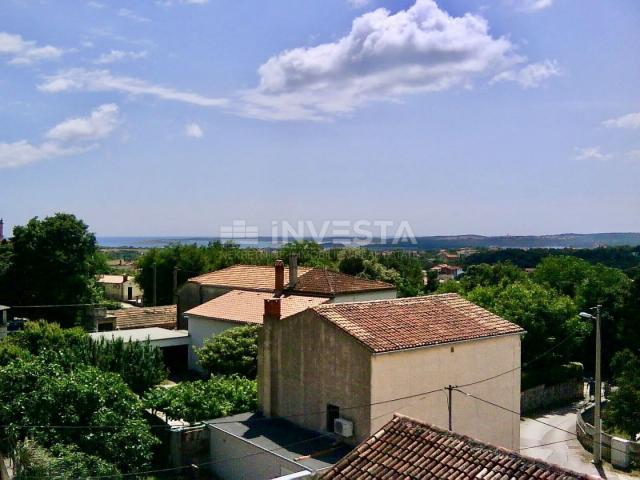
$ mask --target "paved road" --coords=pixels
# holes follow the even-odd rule
[[[578,472],[590,474],[596,478],[605,478],[611,480],[636,480],[640,478],[640,473],[636,472],[631,474],[615,470],[608,464],[604,465],[604,470],[599,472],[591,462],[591,455],[586,451],[582,447],[572,434],[561,431],[559,428],[575,433],[576,411],[577,405],[572,408],[561,409],[536,417],[536,418],[557,428],[550,427],[530,419],[526,419],[521,422],[521,454],[537,458]],[[532,449],[526,447],[538,446]]]

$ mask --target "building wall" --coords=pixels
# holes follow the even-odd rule
[[[370,431],[370,418],[371,368],[370,353],[354,339],[310,310],[308,310],[281,320],[265,319],[260,341],[259,374],[259,408],[266,416],[286,416],[294,423],[316,431],[326,431],[326,416],[327,404],[338,406],[342,417],[353,421],[355,438],[349,439],[353,444],[367,437]]]
[[[203,373],[203,369],[199,366],[195,352],[194,347],[200,347],[204,345],[205,340],[221,333],[226,330],[243,325],[236,322],[226,322],[218,320],[207,319],[195,316],[188,315],[188,329],[191,340],[189,348],[189,369]]]
[[[391,419],[393,413],[398,412],[448,429],[447,393],[443,388],[449,385],[462,385],[493,376],[520,366],[520,337],[516,335],[506,336],[395,352],[373,356],[371,362],[371,403],[377,403],[400,397],[412,397],[407,399],[371,406],[371,431],[375,432]],[[452,418],[453,430],[492,444],[515,450],[519,449],[519,416],[454,391],[452,395]],[[515,412],[520,412],[520,369],[489,381],[462,388],[467,392],[502,406]],[[418,394],[437,389],[444,390],[423,397]]]
[[[178,329],[188,329],[188,326],[183,317],[185,312],[212,299],[230,291],[230,289],[207,286],[203,286],[197,283],[187,282],[178,290],[177,301],[177,321]]]
[[[397,297],[397,293],[396,290],[384,290],[382,291],[366,292],[347,294],[343,294],[337,295],[327,303],[336,303],[351,302],[364,301],[375,300],[392,299]]]
[[[132,295],[132,299],[136,299],[142,297],[142,290],[139,286],[133,279],[130,278],[123,283],[99,283],[104,287],[106,298],[117,301],[128,301],[128,287],[133,287]]]
[[[300,465],[279,455],[275,452],[270,452],[221,430],[210,426],[210,465],[211,471],[218,478],[229,480],[260,480],[273,478],[305,470]]]

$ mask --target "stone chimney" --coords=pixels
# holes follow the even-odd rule
[[[278,321],[281,317],[281,298],[269,298],[264,300],[263,326],[259,333],[258,364],[258,398],[259,410],[264,416],[272,416],[273,394],[272,388],[273,378],[275,375],[273,362],[277,361],[273,358],[274,344],[277,340],[274,330]]]
[[[292,253],[289,258],[289,288],[293,289],[296,285],[298,274],[298,254]]]
[[[284,289],[284,262],[281,260],[276,260],[275,265],[275,291],[277,295],[281,294]]]

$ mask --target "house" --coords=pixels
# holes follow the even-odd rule
[[[176,305],[166,305],[168,306],[148,307],[144,307],[140,308],[136,307],[107,311],[104,317],[97,320],[97,331],[128,330],[142,328],[158,327],[171,330],[176,329],[176,313],[177,309]]]
[[[158,348],[162,351],[165,364],[172,372],[185,371],[188,364],[188,351],[190,342],[189,333],[183,330],[172,330],[156,327],[149,328],[141,328],[126,330],[105,331],[99,332],[89,333],[90,337],[98,342],[103,339],[106,341],[122,340],[126,343],[133,342],[148,342],[149,344]]]
[[[438,281],[442,282],[455,279],[463,273],[462,267],[457,266],[453,265],[443,264],[438,264],[430,269],[438,273]]]
[[[526,480],[533,479],[564,480],[587,480],[593,477],[578,473],[535,459],[523,456],[516,452],[497,447],[458,433],[444,430],[424,422],[401,415],[395,415],[392,419],[326,472],[319,476],[320,480],[368,480],[406,478],[419,479],[492,479]]]
[[[330,303],[391,298],[396,298],[396,287],[384,282],[365,279],[321,268],[297,267],[297,255],[291,255],[288,268],[282,261],[277,261],[275,266],[235,265],[189,279],[178,291],[178,328],[188,328],[184,313],[196,307],[233,290],[268,293],[275,294],[310,296],[325,298]]]
[[[293,415],[292,422],[310,430],[333,433],[338,426],[346,443],[357,444],[388,422],[394,412],[402,412],[438,426],[448,426],[448,399],[444,389],[450,385],[467,386],[468,392],[516,412],[520,412],[520,342],[523,329],[452,293],[429,296],[348,303],[322,304],[282,319],[280,299],[266,300],[264,320],[259,349],[258,376],[259,409],[266,417],[287,417]],[[519,445],[519,417],[453,391],[452,421],[454,430],[503,447],[517,449]]]
[[[442,262],[446,263],[450,262],[454,262],[459,261],[460,257],[458,253],[449,253],[446,249],[445,251],[444,249],[439,251],[438,256]]]
[[[133,301],[141,303],[143,294],[141,289],[133,277],[126,274],[119,274],[117,275],[100,275],[97,280],[99,284],[104,287],[106,296],[109,299],[121,302],[129,302]]]
[[[191,345],[189,357],[189,369],[200,370],[194,349],[202,346],[206,340],[228,329],[244,325],[263,325],[264,300],[274,298],[273,293],[256,291],[232,290],[185,312],[191,340]],[[300,295],[284,295],[280,297],[282,319],[306,309],[330,301],[326,298]]]

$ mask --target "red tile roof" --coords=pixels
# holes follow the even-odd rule
[[[337,294],[396,289],[393,285],[383,282],[365,279],[324,269],[298,267],[298,277],[295,288],[289,291],[293,293],[326,296],[330,297]],[[210,286],[224,287],[241,290],[273,292],[275,288],[275,271],[273,266],[235,265],[223,269],[208,273],[189,279],[189,282]],[[286,289],[289,279],[288,267],[285,267],[284,278]]]
[[[116,329],[121,330],[141,328],[157,327],[171,329],[175,329],[177,325],[177,313],[176,305],[139,308],[137,307],[121,309],[107,312],[110,315],[115,316],[116,322]]]
[[[426,479],[472,480],[476,479],[489,480],[586,480],[592,477],[567,470],[551,464],[523,456],[518,453],[484,443],[463,435],[443,430],[425,423],[397,414],[392,420],[321,476],[322,480]]]
[[[202,285],[224,287],[240,290],[247,290],[273,292],[275,288],[275,270],[273,266],[243,265],[239,264],[211,272],[189,279],[189,282],[197,283]],[[304,267],[299,267],[298,271],[299,277],[310,270]],[[289,275],[288,268],[285,266],[284,277],[285,285],[288,281]]]
[[[331,295],[345,293],[350,293],[372,291],[395,290],[395,286],[381,281],[365,279],[325,269],[313,268],[306,273],[299,276],[295,287],[293,291],[297,292],[319,294],[323,295],[327,294]]]
[[[314,307],[314,311],[359,341],[372,351],[377,353],[509,334],[517,334],[525,332],[522,328],[466,300],[456,293],[363,302],[326,304]]]
[[[184,314],[217,320],[229,321],[233,322],[263,324],[264,299],[274,298],[271,293],[233,290],[187,311]],[[328,301],[327,298],[292,295],[281,297],[281,314],[282,318],[295,314]]]

